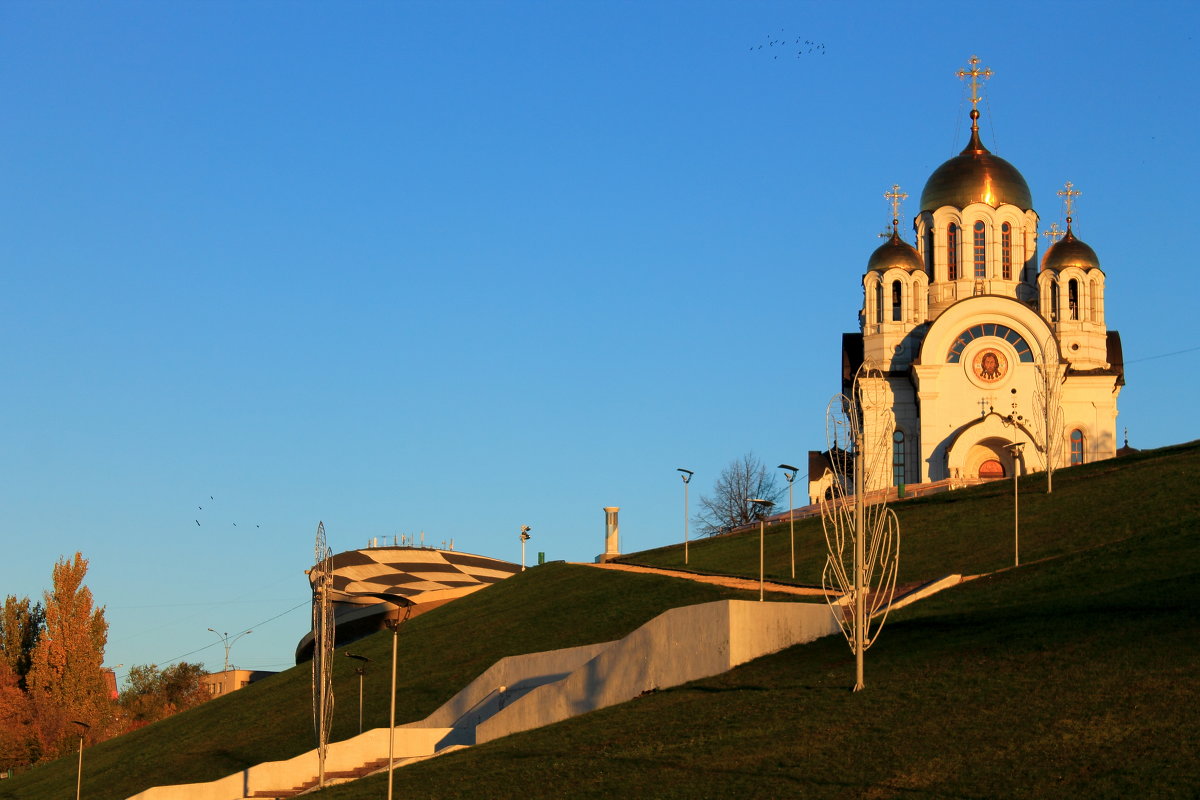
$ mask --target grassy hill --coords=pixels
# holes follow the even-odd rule
[[[400,770],[396,774],[396,797],[449,798],[488,798],[635,797],[674,798],[988,798],[1194,798],[1200,790],[1200,718],[1194,691],[1200,684],[1200,541],[1194,519],[1188,528],[1138,533],[1124,540],[973,581],[895,614],[866,658],[866,691],[852,694],[853,660],[843,639],[834,636],[758,660],[728,673]],[[384,796],[382,775],[320,793],[331,800],[367,800]]]
[[[1044,473],[1019,478],[1022,564],[1053,557],[1137,534],[1195,526],[1200,515],[1200,443],[1195,442],[1056,471],[1053,493],[1047,494]],[[901,529],[900,582],[932,580],[952,572],[976,575],[1013,565],[1013,486],[1010,480],[894,503]],[[736,574],[757,579],[759,566],[758,530],[691,542],[688,569],[698,572]],[[795,522],[797,583],[819,585],[826,549],[819,517]],[[790,581],[789,527],[785,521],[766,528],[765,575],[770,579]],[[671,546],[624,556],[624,562],[683,569],[682,546]]]
[[[676,579],[607,572],[581,566],[551,564],[533,569],[405,623],[399,639],[397,722],[421,720],[501,657],[617,639],[668,608],[731,597],[750,599],[752,595]],[[289,758],[315,746],[311,716],[310,670],[306,664],[271,677],[196,708],[86,750],[83,795],[91,800],[121,800],[150,786],[211,780],[264,761]],[[69,756],[0,783],[0,798],[7,800],[59,800],[74,794],[76,762]],[[387,727],[391,642],[387,632],[351,644],[348,648],[375,661],[365,680],[365,728]],[[334,684],[338,702],[332,739],[342,739],[357,734],[357,680],[352,659],[336,658]]]
[[[1194,443],[1058,472],[1053,495],[1044,495],[1044,475],[1021,480],[1022,567],[971,582],[894,615],[867,659],[867,691],[851,694],[853,660],[843,639],[831,638],[758,660],[727,674],[403,769],[396,774],[398,797],[588,797],[622,793],[652,797],[848,797],[1191,797],[1200,783],[1195,747],[1200,727],[1191,696],[1200,676],[1197,570],[1200,564],[1200,445]],[[618,574],[559,564],[540,567],[410,622],[401,637],[399,720],[418,720],[500,656],[616,638],[667,607],[737,594],[655,576]],[[307,672],[295,669],[85,753],[85,797],[119,799],[154,784],[211,779],[259,761],[287,757],[311,746]],[[902,530],[901,580],[912,581],[956,572],[979,573],[1012,565],[1011,482],[897,504]],[[693,569],[758,576],[757,532],[697,542],[690,550]],[[70,795],[75,763],[66,758],[0,784],[0,797],[32,800]],[[385,633],[352,646],[378,661],[368,680],[368,727],[386,724],[388,638]],[[819,520],[797,524],[798,582],[817,583],[822,543]],[[336,678],[340,704],[335,739],[356,731],[354,676],[348,659]],[[789,572],[786,523],[769,532],[768,573],[781,578]],[[322,792],[336,800],[383,796],[380,777]],[[670,548],[629,556],[632,561],[678,566],[680,553]]]

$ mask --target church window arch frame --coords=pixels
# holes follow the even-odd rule
[[[892,486],[896,487],[907,484],[907,438],[903,427],[897,426],[894,430],[892,436]]]
[[[947,274],[947,281],[956,281],[959,277],[959,236],[960,224],[956,219],[947,223],[946,232]]]
[[[987,223],[982,219],[976,219],[972,225],[972,265],[973,269],[972,276],[975,280],[987,279],[987,238]]]
[[[900,278],[893,278],[890,282],[890,289],[891,311],[890,320],[893,322],[904,322],[904,284]]]
[[[1074,466],[1086,463],[1086,445],[1087,437],[1081,426],[1075,426],[1070,432],[1068,436],[1069,456],[1069,465]]]
[[[1003,280],[1012,280],[1013,268],[1013,248],[1012,225],[1008,220],[1001,223],[1001,272]]]
[[[995,338],[1006,342],[1016,354],[1019,363],[1035,363],[1034,354],[1024,336],[1018,331],[1002,323],[992,322],[983,322],[970,326],[962,331],[952,342],[947,354],[946,363],[959,363],[967,347],[976,340],[987,338]]]

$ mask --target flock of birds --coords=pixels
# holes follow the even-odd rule
[[[200,520],[197,517],[194,521],[197,526],[202,527]],[[232,527],[238,527],[238,522],[232,522]],[[196,508],[200,511],[204,510],[204,506],[199,506]],[[215,498],[210,495],[209,500],[214,502]],[[261,528],[261,524],[256,524],[255,527],[257,528]]]
[[[768,35],[766,44],[750,45],[749,51],[754,52],[759,51],[766,47],[769,55],[774,48],[778,47],[780,52],[795,46],[795,57],[800,58],[806,55],[825,55],[826,47],[824,43],[798,38],[794,40]],[[777,60],[780,56],[777,54],[772,57]]]

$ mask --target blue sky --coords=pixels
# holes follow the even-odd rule
[[[1122,334],[1128,367],[1118,424],[1140,448],[1196,439],[1194,407],[1200,353],[1181,322],[1195,317],[1188,251],[1195,248],[1197,14],[1195,4],[1009,4],[987,11],[860,3],[7,2],[0,5],[0,350],[4,374],[0,517],[7,556],[0,564],[0,593],[40,596],[55,560],[78,550],[91,560],[89,584],[110,618],[109,664],[166,663],[181,654],[219,669],[224,652],[208,629],[257,629],[233,648],[239,667],[283,669],[307,625],[305,576],[319,519],[336,551],[365,545],[369,537],[425,532],[426,541],[516,561],[519,525],[533,525],[530,558],[589,560],[602,549],[603,505],[620,505],[625,551],[680,539],[682,494],[675,467],[694,469],[693,503],[726,463],[751,450],[772,466],[824,447],[823,409],[838,386],[840,334],[856,329],[864,265],[891,216],[882,194],[895,182],[912,196],[900,215],[906,237],[925,178],[967,142],[966,91],[954,74],[973,53],[995,71],[982,106],[984,142],[1025,174],[1044,228],[1062,217],[1056,191],[1069,179],[1081,190],[1074,230],[1098,252],[1107,276],[1107,321]]]

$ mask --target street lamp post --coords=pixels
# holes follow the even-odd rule
[[[758,507],[760,527],[760,602],[764,601],[764,572],[765,550],[765,515],[774,504],[774,503],[768,500],[759,498],[748,498],[747,502],[751,503]]]
[[[688,545],[688,486],[694,473],[693,471],[681,468],[677,468],[677,472],[680,472],[685,492],[684,513],[684,543],[685,565],[689,564]]]
[[[347,656],[360,662],[360,666],[356,667],[355,671],[359,678],[359,733],[363,733],[363,681],[366,669],[366,664],[372,660],[367,657],[362,655],[346,652]]]
[[[791,560],[791,576],[794,581],[795,577],[794,521],[793,482],[798,472],[798,468],[787,464],[781,464],[777,467],[784,470],[784,474],[788,484],[789,502],[789,522],[790,538]]]
[[[1019,499],[1018,486],[1019,460],[1022,454],[1024,443],[1014,443],[1008,448],[1012,457],[1013,467],[1014,502],[1014,566],[1019,566]]]
[[[227,632],[223,633],[218,631],[211,627],[207,629],[218,636],[222,641],[225,651],[224,672],[228,673],[230,667],[229,658],[230,651],[233,644],[241,638],[253,632],[252,630],[247,630],[235,636],[231,640]]]
[[[389,722],[388,755],[388,779],[387,800],[393,799],[394,745],[396,692],[397,659],[398,651],[398,631],[401,625],[408,617],[411,612],[411,606],[405,605],[404,610],[404,615],[401,619],[393,615],[385,621],[385,626],[393,632],[392,645],[392,659]]]
[[[520,529],[521,553],[521,570],[525,572],[525,544],[531,537],[528,532],[531,530],[531,526],[526,525],[522,525]]]
[[[77,774],[77,785],[76,800],[80,800],[81,795],[82,773],[82,759],[84,739],[86,733],[91,727],[88,723],[76,720],[73,724],[80,726],[79,739],[79,748]]]

